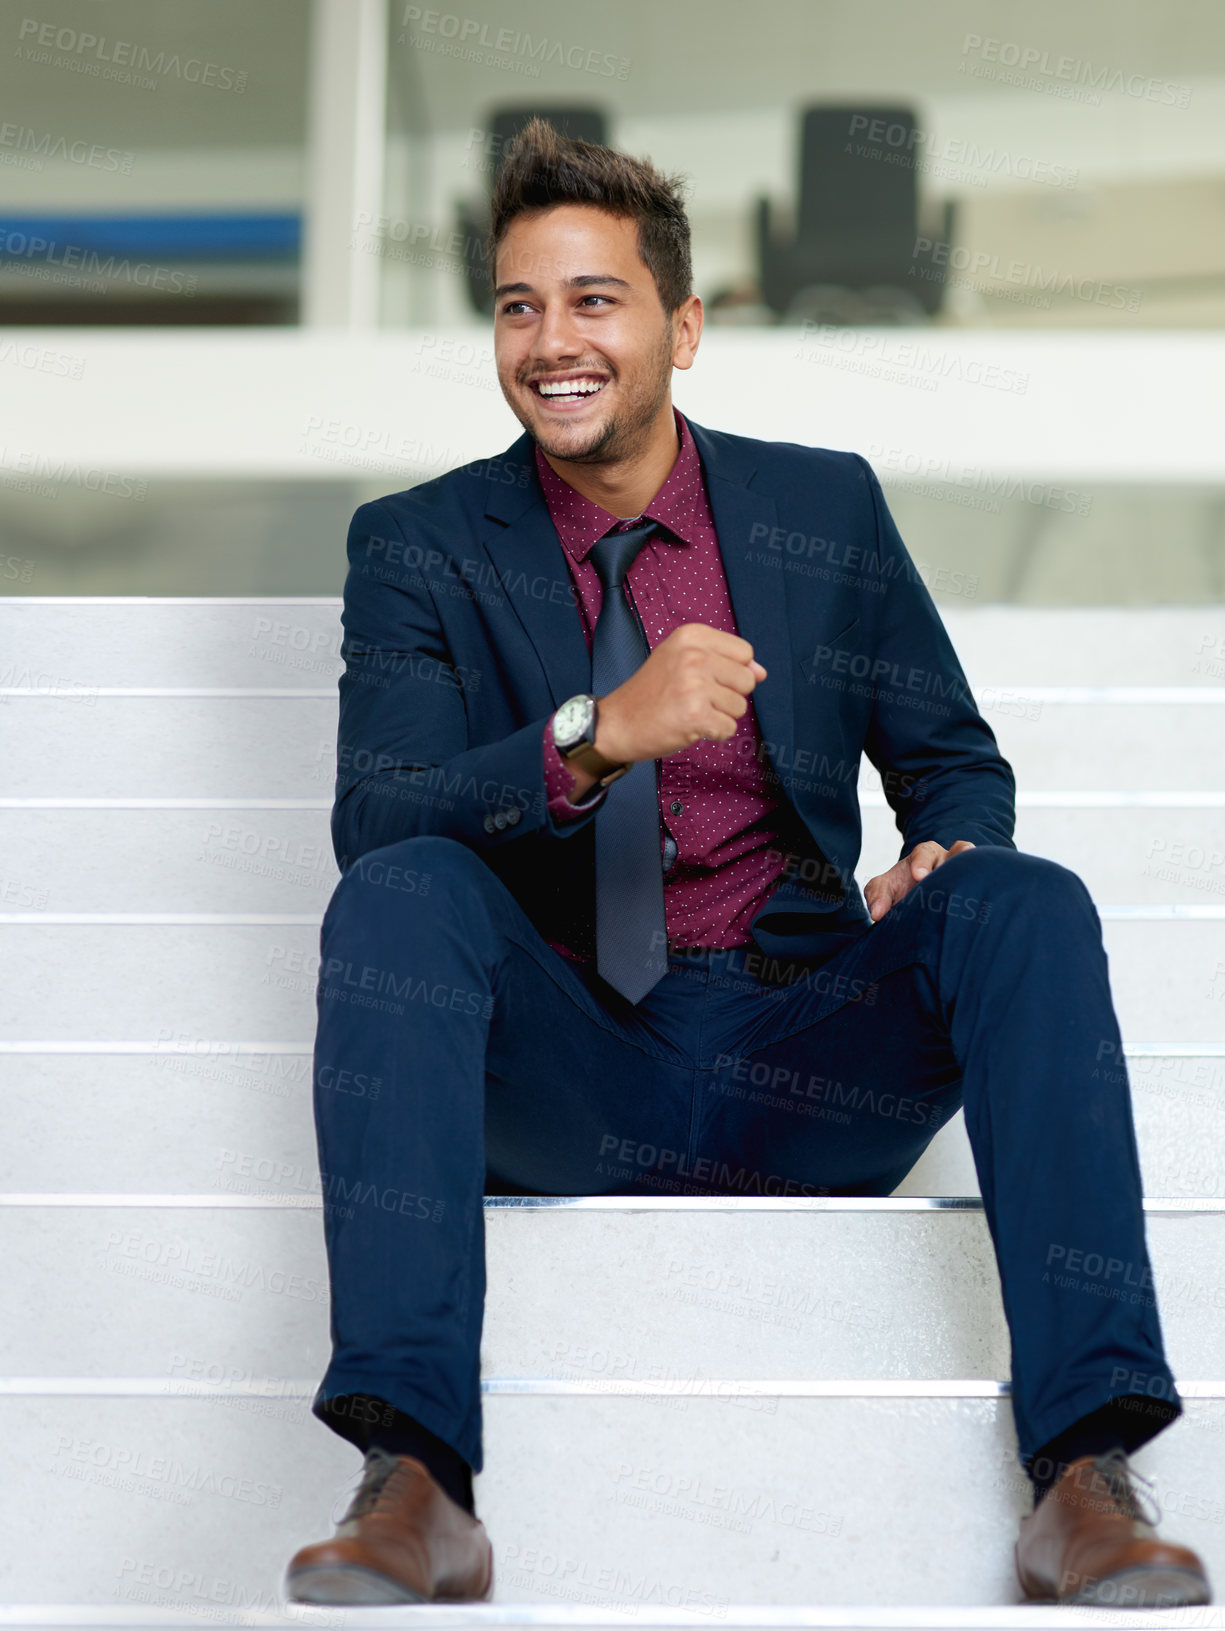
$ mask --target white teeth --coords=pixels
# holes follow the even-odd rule
[[[537,389],[543,396],[584,395],[593,394],[602,388],[604,381],[578,380],[557,383],[537,382]]]

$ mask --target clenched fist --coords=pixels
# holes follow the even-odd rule
[[[612,692],[599,699],[595,749],[615,764],[663,758],[703,739],[722,741],[732,738],[748,706],[747,699],[768,671],[754,659],[749,641],[699,622],[682,624],[656,646],[635,673]],[[595,778],[572,764],[569,768],[575,784],[568,798],[575,803],[593,785]]]
[[[733,736],[748,706],[747,699],[767,670],[753,659],[751,644],[739,636],[697,622],[682,624],[657,645],[634,675],[600,701],[596,750],[619,763],[662,758],[703,739],[723,741]]]

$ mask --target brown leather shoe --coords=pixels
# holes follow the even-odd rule
[[[1015,1554],[1018,1579],[1026,1600],[1132,1608],[1198,1605],[1211,1602],[1211,1591],[1202,1562],[1191,1549],[1162,1541],[1154,1529],[1161,1513],[1146,1518],[1132,1480],[1147,1483],[1132,1471],[1121,1451],[1096,1456],[1087,1455],[1072,1462],[1031,1514],[1022,1518]]]
[[[374,1448],[367,1453],[361,1480],[349,1508],[331,1540],[307,1546],[296,1553],[287,1569],[286,1588],[290,1601],[335,1605],[368,1605],[412,1602],[481,1600],[492,1592],[492,1551],[484,1526],[444,1492],[420,1460]]]

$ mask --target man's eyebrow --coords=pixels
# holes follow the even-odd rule
[[[611,286],[628,290],[632,287],[627,281],[610,274],[584,274],[568,280],[566,287],[574,289],[601,286]],[[495,290],[495,300],[513,294],[527,294],[532,292],[532,286],[524,281],[499,285]]]
[[[570,280],[568,286],[572,288],[585,288],[598,285],[603,286],[610,285],[629,290],[631,286],[627,281],[610,274],[591,274],[577,277]]]

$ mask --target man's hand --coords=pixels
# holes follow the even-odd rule
[[[733,736],[748,706],[747,699],[767,670],[753,659],[752,645],[741,637],[697,622],[682,624],[656,646],[633,676],[600,700],[596,749],[618,763],[662,758],[704,739],[723,741]]]
[[[915,884],[952,856],[974,848],[975,844],[959,839],[947,850],[934,841],[923,842],[886,872],[869,880],[863,893],[873,922],[880,920],[890,908],[904,898]]]

